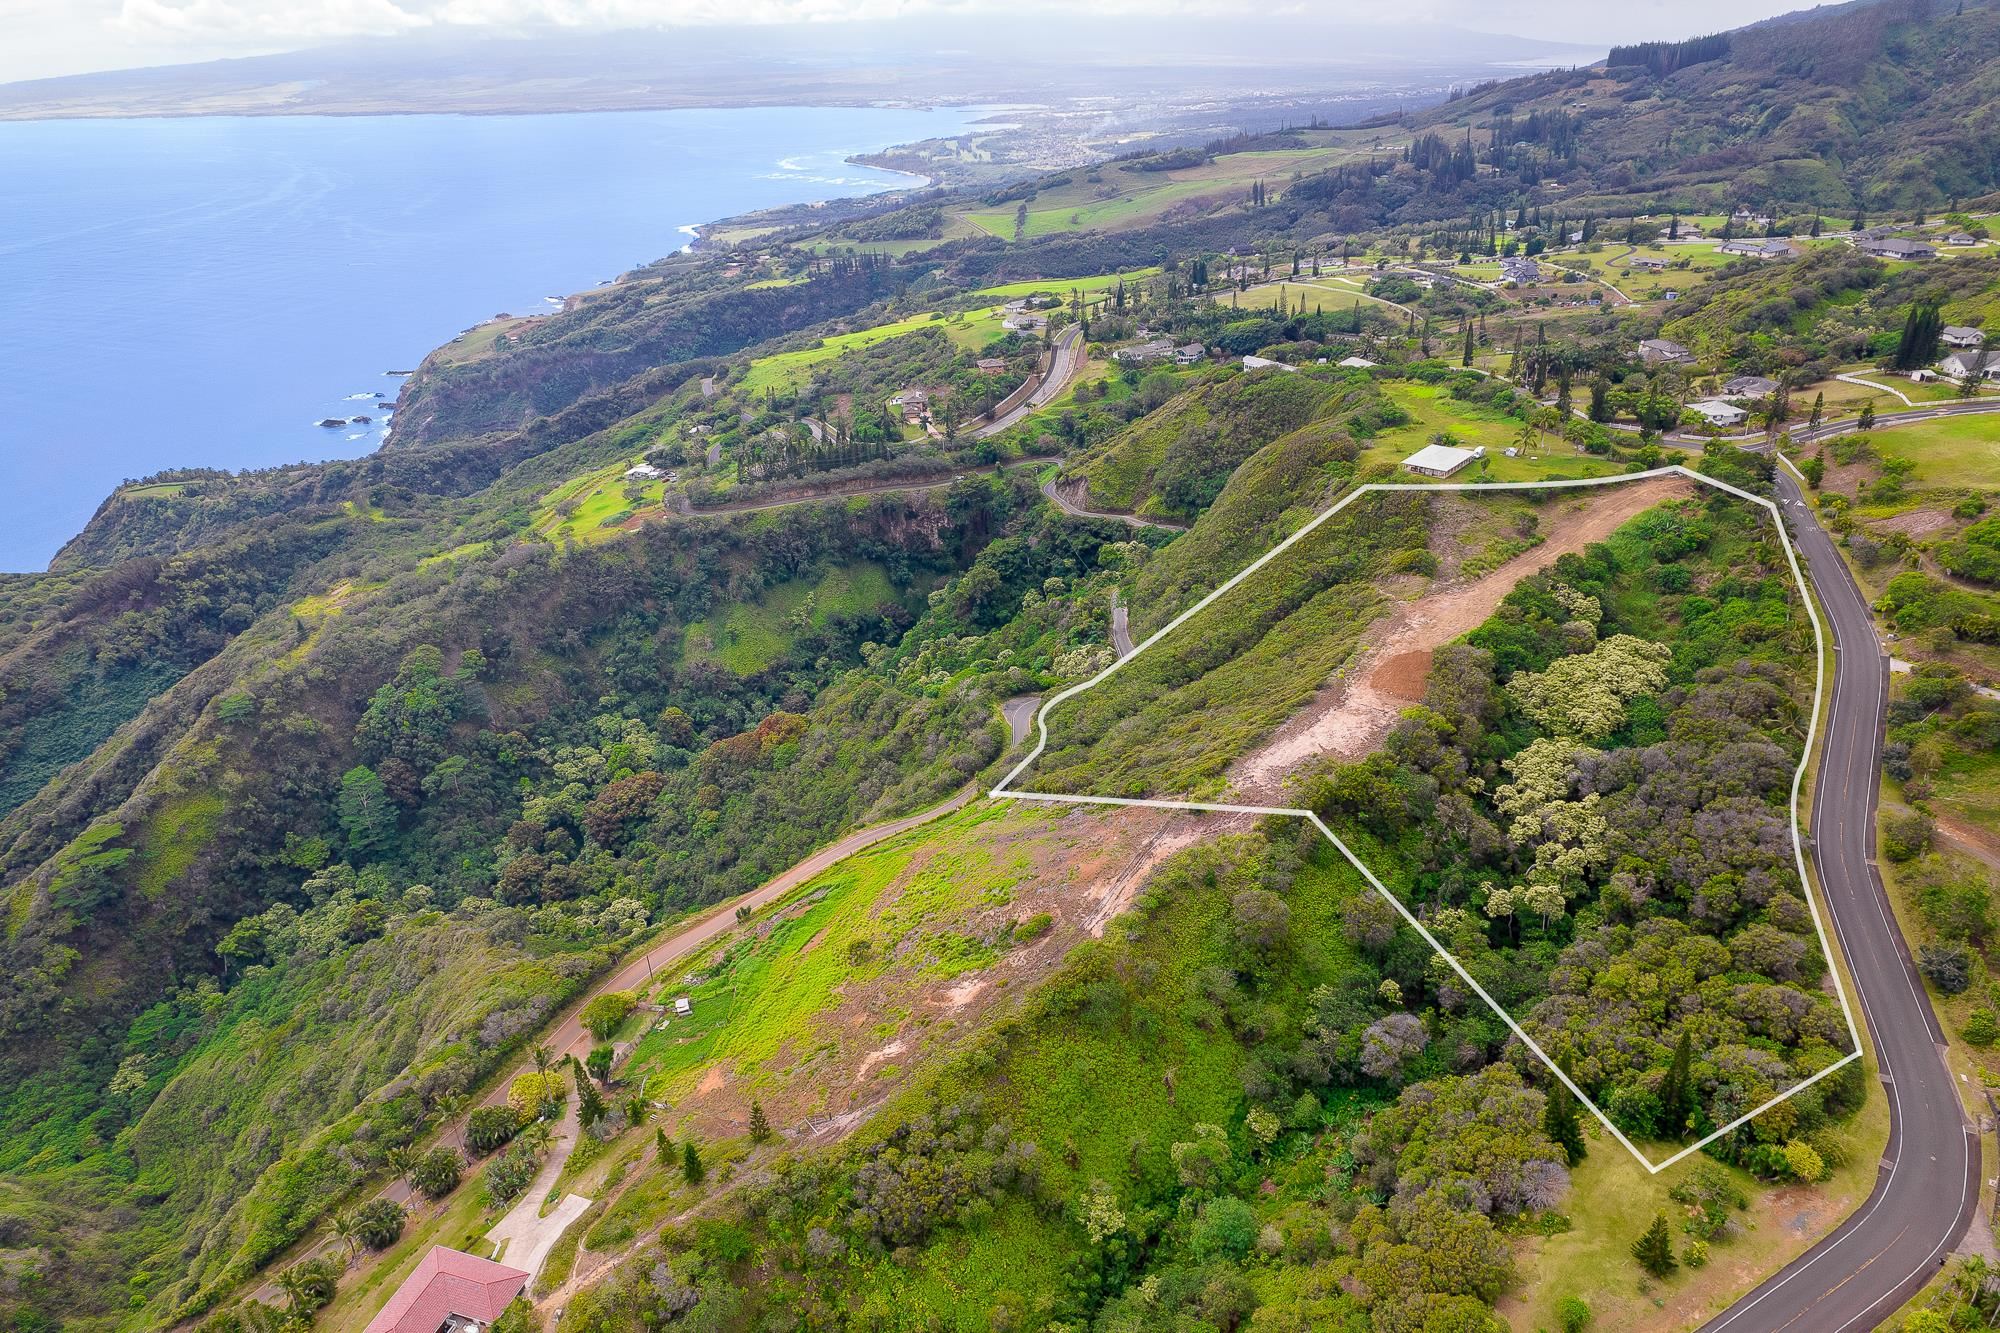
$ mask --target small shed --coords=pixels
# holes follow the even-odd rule
[[[673,1002],[673,1010],[676,1016],[688,1016],[692,1010],[691,998],[683,996],[676,998]]]

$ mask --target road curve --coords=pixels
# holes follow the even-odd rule
[[[1084,362],[1084,346],[1080,327],[1072,324],[1058,335],[1051,354],[1050,372],[1021,404],[974,432],[976,437],[982,438],[997,434],[1025,419],[1032,412],[1044,406],[1066,389],[1079,372]]]
[[[1792,478],[1780,468],[1778,495],[1826,614],[1836,650],[1831,701],[1811,817],[1812,850],[1824,901],[1849,966],[1891,1113],[1890,1136],[1874,1190],[1859,1210],[1819,1244],[1704,1326],[1705,1333],[1854,1333],[1880,1325],[1932,1277],[1963,1237],[1978,1203],[1980,1158],[1976,1127],[1968,1125],[1942,1051],[1943,1038],[1890,907],[1873,858],[1875,809],[1888,673],[1867,602]]]

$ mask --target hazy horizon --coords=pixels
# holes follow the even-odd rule
[[[1022,7],[987,0],[625,0],[173,0],[3,0],[11,41],[0,55],[0,84],[257,56],[301,53],[359,38],[479,39],[539,32],[600,33],[651,28],[768,26],[776,30],[890,20],[917,28],[924,22],[973,23],[992,16],[995,35],[1020,33]],[[1174,20],[1213,21],[1233,27],[1296,24],[1351,26],[1380,34],[1435,25],[1473,33],[1583,46],[1696,35],[1810,7],[1778,0],[1752,0],[1748,6],[1705,0],[1671,6],[1656,0],[1609,8],[1576,0],[1524,1],[1421,0],[1399,7],[1392,21],[1300,4],[1254,4],[1231,0],[1109,0],[1090,9],[1091,20],[1130,21],[1142,42],[1148,28]],[[1053,15],[1074,15],[1073,9],[1043,5]]]

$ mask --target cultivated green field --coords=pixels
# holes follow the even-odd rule
[[[822,627],[836,614],[863,614],[899,599],[884,567],[868,562],[855,562],[835,567],[818,578],[793,579],[766,590],[756,602],[734,604],[723,613],[689,624],[683,638],[686,659],[713,661],[742,676],[753,675],[775,664],[790,652],[796,635],[809,628]]]

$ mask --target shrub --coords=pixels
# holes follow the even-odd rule
[[[1991,1046],[2000,1036],[2000,1025],[1996,1025],[1995,1015],[1990,1009],[1979,1009],[1974,1011],[1962,1028],[1962,1035],[1969,1044],[1979,1047]]]
[[[387,1248],[399,1239],[404,1227],[406,1213],[400,1205],[388,1199],[378,1197],[358,1206],[354,1215],[359,1239],[369,1248],[378,1251]]]
[[[1946,995],[1956,995],[1964,992],[1971,983],[1971,962],[1969,952],[1962,945],[1926,943],[1919,950],[1919,966],[1924,975]]]
[[[1884,818],[1881,835],[1881,848],[1884,855],[1894,862],[1907,862],[1929,850],[1933,828],[1929,818],[1918,811],[1902,811]]]
[[[1236,1261],[1246,1257],[1256,1240],[1258,1228],[1255,1212],[1248,1204],[1233,1196],[1225,1195],[1212,1200],[1203,1209],[1194,1227],[1192,1238],[1195,1253],[1203,1258],[1220,1255]]]
[[[545,1074],[528,1073],[518,1076],[510,1086],[506,1104],[524,1121],[541,1116],[548,1107],[561,1104],[566,1099],[565,1082],[560,1074],[553,1071]]]
[[[489,1153],[509,1142],[518,1131],[522,1122],[521,1114],[511,1105],[481,1106],[470,1113],[467,1121],[465,1139],[468,1147],[477,1154]]]
[[[483,1177],[483,1186],[488,1199],[496,1204],[506,1204],[520,1196],[534,1180],[540,1165],[538,1155],[526,1142],[514,1145],[498,1156],[487,1168]]]
[[[412,1168],[409,1175],[410,1183],[428,1199],[435,1201],[442,1198],[456,1188],[462,1175],[464,1163],[459,1153],[452,1148],[440,1146],[425,1154]]]
[[[1795,1178],[1804,1182],[1814,1182],[1823,1178],[1826,1173],[1824,1161],[1816,1150],[1803,1140],[1791,1140],[1784,1145],[1783,1153],[1787,1171]]]
[[[1709,1257],[1709,1243],[1705,1240],[1696,1238],[1690,1240],[1683,1250],[1683,1261],[1689,1269],[1698,1269],[1705,1265]]]
[[[631,992],[613,991],[595,997],[585,1005],[579,1017],[584,1027],[600,1042],[609,1041],[637,1003]]]
[[[1561,1299],[1556,1306],[1556,1316],[1561,1333],[1583,1333],[1590,1326],[1592,1314],[1586,1302],[1576,1296],[1568,1296]]]
[[[1053,920],[1051,914],[1045,912],[1035,914],[1017,923],[1013,930],[1013,939],[1017,942],[1026,943],[1042,937],[1052,928]]]

